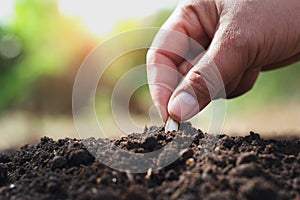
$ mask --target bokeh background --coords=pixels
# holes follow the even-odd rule
[[[155,0],[147,1],[133,0],[121,1],[113,0],[107,1],[85,0],[0,0],[0,143],[0,150],[14,148],[26,143],[35,143],[42,136],[47,136],[55,138],[74,137],[79,137],[75,128],[72,115],[72,88],[77,71],[84,59],[92,49],[102,42],[117,34],[138,28],[161,26],[175,8],[178,0]],[[300,68],[299,63],[289,67],[261,74],[256,84],[251,92],[233,100],[226,101],[226,115],[223,132],[232,135],[244,135],[251,131],[256,131],[266,137],[296,135],[300,132],[299,78]],[[106,71],[106,76],[100,82],[96,101],[97,114],[110,116],[109,99],[111,91],[119,77],[131,68],[144,63],[147,50],[139,50],[131,53],[113,63],[111,68]],[[133,119],[137,120],[140,125],[149,123],[148,111],[152,104],[147,85],[136,91],[130,101],[130,110]],[[144,39],[143,37],[127,39],[124,44],[130,44]],[[115,137],[119,134],[114,132],[115,126],[111,128],[111,137]],[[107,128],[111,126],[109,116],[105,122]],[[107,53],[113,51],[119,47],[116,43]],[[200,123],[198,127],[206,131],[206,127]]]

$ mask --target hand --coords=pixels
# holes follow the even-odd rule
[[[225,86],[226,96],[230,98],[238,96],[248,91],[254,84],[260,71],[278,68],[300,60],[300,0],[294,0],[284,1],[280,0],[186,0],[180,2],[176,9],[162,27],[162,30],[172,30],[187,36],[174,38],[171,32],[159,31],[152,45],[147,54],[147,69],[149,86],[152,98],[159,111],[164,122],[169,115],[177,121],[189,119],[203,109],[212,99],[217,97],[217,93],[222,90],[221,85]],[[179,52],[179,54],[188,54],[193,48],[188,39],[190,37],[196,41],[208,51],[200,52],[193,57],[191,62],[172,52]],[[212,66],[215,66],[224,84],[217,84]],[[177,74],[171,72],[168,68],[183,75],[180,81]],[[215,90],[212,96],[208,85]]]

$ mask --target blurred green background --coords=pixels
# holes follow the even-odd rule
[[[126,1],[126,3],[114,0],[103,3],[91,0],[0,0],[0,142],[0,149],[13,148],[22,144],[36,142],[41,136],[45,135],[56,138],[71,137],[78,137],[72,118],[72,87],[78,68],[90,51],[103,41],[119,33],[137,28],[161,26],[171,13],[175,6],[177,1],[166,1],[162,2],[157,0],[147,2],[135,0]],[[299,91],[298,92],[300,68],[299,63],[283,69],[262,73],[252,91],[236,99],[227,101],[227,113],[224,125],[224,133],[238,135],[246,134],[251,130],[259,132],[267,137],[271,135],[293,135],[300,132]],[[100,80],[96,103],[97,113],[102,116],[110,115],[109,98],[111,91],[119,77],[131,68],[145,63],[146,50],[139,50],[131,53],[113,63],[111,68],[106,71],[107,77]],[[147,124],[148,110],[152,104],[147,86],[137,91],[131,99],[130,109],[133,119],[137,120],[139,124]],[[130,44],[144,39],[140,38],[131,38],[123,43]],[[117,45],[111,47],[108,53],[118,47]],[[112,126],[107,119],[106,127]],[[205,126],[199,126],[206,131]],[[118,135],[112,132],[112,136]]]

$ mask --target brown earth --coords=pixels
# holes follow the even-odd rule
[[[55,141],[44,136],[37,145],[26,145],[15,151],[0,154],[0,199],[147,199],[204,199],[208,200],[219,199],[299,199],[300,195],[300,139],[289,140],[261,139],[259,135],[252,132],[244,137],[232,137],[224,135],[216,136],[204,133],[191,127],[188,123],[180,125],[181,129],[177,132],[165,133],[163,127],[151,127],[146,129],[142,135],[134,134],[115,140],[90,138],[82,141],[77,139],[62,139]],[[103,148],[107,144],[113,143],[122,149],[133,152],[142,153],[158,150],[173,140],[175,136],[181,143],[189,147],[179,153],[177,161],[157,171],[149,169],[146,173],[133,173],[117,171],[101,163],[93,155],[101,155],[107,159],[108,163],[117,161],[126,169],[126,158],[112,156],[109,150]],[[168,157],[168,153],[172,153],[178,146],[172,146],[160,155],[149,160],[150,163],[159,163]],[[94,145],[94,150],[92,155],[86,149],[84,144]],[[190,138],[192,144],[185,144]]]

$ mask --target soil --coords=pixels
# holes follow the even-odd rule
[[[154,127],[146,128],[143,134],[132,134],[116,140],[90,138],[83,140],[66,138],[55,141],[44,136],[37,145],[26,145],[11,153],[0,153],[0,199],[20,199],[24,200],[29,199],[131,199],[182,199],[190,200],[203,199],[207,200],[228,199],[268,199],[272,200],[281,199],[300,199],[300,139],[295,139],[291,141],[285,140],[263,139],[257,134],[252,132],[244,137],[232,137],[224,135],[217,136],[204,133],[191,127],[190,123],[180,124],[181,130],[177,132],[164,133],[164,127]],[[99,162],[93,155],[102,154],[115,161],[119,159],[122,165],[124,158],[112,157],[109,153],[98,147],[92,156],[83,143],[95,144],[95,148],[101,144],[112,142],[124,150],[142,153],[159,149],[171,141],[176,136],[184,141],[192,137],[193,141],[188,148],[180,152],[179,157],[176,161],[164,168],[155,171],[150,169],[144,173],[133,173],[117,171]],[[172,151],[167,151],[148,162],[160,162]]]

